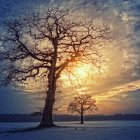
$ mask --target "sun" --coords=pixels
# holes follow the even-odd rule
[[[62,75],[61,76],[61,81],[65,84],[66,82],[67,86],[72,84],[74,85],[83,84],[88,78],[92,71],[91,69],[91,65],[89,64],[85,64],[80,63],[76,64],[76,65],[72,67],[67,70],[63,71]]]
[[[74,69],[73,67],[73,74],[78,77],[83,77],[83,78],[87,77],[90,72],[91,66],[88,64],[81,64],[77,65]]]

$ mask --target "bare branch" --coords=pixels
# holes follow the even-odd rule
[[[86,94],[80,94],[82,95],[75,96],[73,100],[73,102],[72,100],[68,107],[68,111],[72,113],[77,112],[80,114],[82,114],[87,111],[92,111],[93,112],[97,110],[96,101],[97,100],[92,99],[90,95]]]

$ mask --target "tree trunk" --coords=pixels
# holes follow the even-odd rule
[[[55,126],[53,123],[53,113],[52,115],[53,111],[53,107],[55,100],[56,83],[56,81],[55,74],[51,71],[50,71],[48,75],[48,87],[47,96],[45,101],[45,105],[44,108],[41,122],[39,126],[40,127],[51,127]]]
[[[56,84],[57,80],[56,75],[56,71],[57,55],[57,42],[56,40],[52,40],[52,43],[54,47],[54,51],[52,59],[51,68],[49,69],[48,78],[48,88],[46,100],[45,99],[45,104],[44,108],[41,122],[39,126],[40,127],[51,127],[56,126],[53,123],[53,113],[52,115],[53,111],[53,107],[55,100]]]
[[[52,116],[53,107],[55,99],[54,97],[46,97],[45,104],[44,108],[41,122],[39,126],[42,127],[53,127],[54,126]]]
[[[84,124],[83,117],[83,113],[81,113],[81,124]]]
[[[81,114],[80,112],[81,116],[81,124],[84,124],[83,117],[84,112],[83,109],[83,101],[81,104]]]

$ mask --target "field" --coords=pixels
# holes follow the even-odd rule
[[[0,132],[1,132],[0,136],[0,140],[140,140],[140,121],[95,121],[93,122],[87,122],[86,121],[84,125],[79,124],[79,122],[56,122],[56,124],[61,127],[59,127],[42,129],[38,130],[21,132],[15,132],[12,130],[16,130],[33,127],[37,125],[37,123],[0,123]],[[11,132],[4,132],[8,130],[13,131]]]

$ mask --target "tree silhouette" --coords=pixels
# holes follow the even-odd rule
[[[56,87],[57,80],[60,78],[62,71],[73,66],[74,63],[80,63],[78,62],[87,63],[91,63],[95,66],[99,66],[99,62],[101,55],[99,49],[103,44],[105,40],[108,40],[108,36],[110,28],[104,25],[98,25],[97,27],[93,23],[93,21],[85,20],[79,20],[73,19],[69,14],[73,13],[68,10],[57,7],[50,8],[43,13],[34,13],[22,18],[18,18],[14,20],[10,20],[5,22],[3,26],[3,32],[0,36],[0,84],[5,86],[11,83],[25,83],[30,79],[37,79],[38,77],[47,79],[45,104],[44,108],[41,122],[39,127],[49,127],[53,126],[52,114],[53,106],[55,101]]]
[[[85,123],[84,122],[84,118],[83,120],[84,114],[87,110],[88,111],[92,112],[97,111],[97,107],[95,103],[96,103],[96,100],[91,98],[93,97],[89,96],[91,95],[85,94],[80,94],[82,95],[75,96],[73,101],[69,104],[68,109],[69,112],[74,113],[76,112],[80,114],[81,116],[81,124]]]

